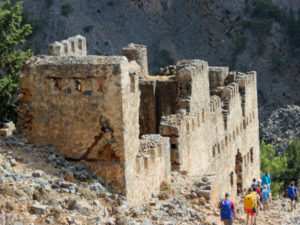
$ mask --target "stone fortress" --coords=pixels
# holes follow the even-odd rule
[[[29,142],[55,146],[68,159],[81,161],[89,165],[91,169],[104,179],[107,185],[116,193],[126,195],[127,201],[132,205],[138,206],[150,199],[153,192],[158,193],[163,182],[171,183],[171,171],[176,170],[191,177],[213,177],[211,185],[204,193],[208,192],[209,196],[205,196],[214,204],[228,191],[235,196],[251,183],[253,177],[259,177],[259,147],[256,72],[240,73],[232,72],[226,67],[211,67],[204,61],[196,59],[179,61],[176,66],[162,67],[160,76],[148,76],[147,51],[144,45],[130,44],[123,48],[123,56],[94,56],[86,55],[86,39],[79,35],[66,40],[49,45],[49,56],[42,55],[29,59],[22,69],[20,76],[20,100],[19,129]]]

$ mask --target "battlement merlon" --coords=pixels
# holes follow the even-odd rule
[[[207,107],[209,104],[209,85],[208,70],[208,66],[207,62],[197,59],[192,60],[183,60],[178,62],[177,65],[178,88],[177,107],[177,112],[181,109],[186,110],[188,114],[195,114],[199,107]]]
[[[236,79],[235,82],[238,83],[240,89],[241,88],[246,88],[246,86],[250,86],[251,84],[255,84],[256,80],[256,71],[249,71],[251,72],[244,73],[240,73],[238,74]]]
[[[126,56],[129,62],[132,61],[136,61],[139,66],[140,66],[141,70],[140,76],[143,77],[147,76],[148,74],[148,67],[147,50],[147,46],[131,43],[129,44],[123,48],[122,53],[123,51],[123,56]]]
[[[49,55],[56,56],[85,56],[87,55],[86,42],[86,38],[80,35],[76,35],[78,36],[71,37],[66,40],[64,40],[60,42],[56,41],[48,46],[48,49]]]
[[[227,67],[210,67],[209,65],[208,69],[209,71],[209,75],[210,89],[214,88],[219,87],[225,86],[225,81],[227,78],[229,74],[229,68]]]

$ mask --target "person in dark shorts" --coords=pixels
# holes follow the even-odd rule
[[[298,191],[297,187],[296,187],[294,182],[293,181],[289,184],[291,185],[288,185],[288,197],[291,201],[291,210],[292,212],[295,207],[296,209],[296,200],[298,196]]]

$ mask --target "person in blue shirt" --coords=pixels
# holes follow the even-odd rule
[[[290,198],[291,202],[291,210],[292,212],[295,207],[296,209],[296,199],[298,195],[298,192],[297,187],[296,187],[294,182],[291,182],[289,186],[288,184],[288,198]]]
[[[271,177],[269,172],[268,169],[264,175],[263,173],[262,179],[261,177],[262,183],[260,184],[264,185],[267,185],[269,191],[271,194],[270,184],[271,186]]]
[[[269,202],[271,201],[271,197],[269,192],[267,188],[267,185],[263,185],[262,198],[263,205],[263,209],[269,211]]]

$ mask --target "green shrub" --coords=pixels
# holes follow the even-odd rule
[[[266,145],[262,140],[260,147],[260,158],[261,174],[267,170],[269,170],[271,175],[272,180],[271,184],[272,194],[273,198],[276,198],[279,193],[282,192],[284,187],[288,185],[291,181],[295,181],[298,185],[300,182],[300,140],[296,139],[290,143],[284,153],[278,156],[275,156],[275,149],[270,145]]]
[[[299,17],[296,21],[294,14],[295,13],[291,10],[289,15],[287,19],[286,18],[287,32],[289,36],[289,38],[290,44],[296,47],[296,48],[300,47],[300,21]]]
[[[89,33],[92,29],[93,31],[93,26],[92,25],[88,25],[83,27],[83,31],[86,33]]]
[[[263,140],[260,145],[260,158],[261,174],[262,174],[267,170],[269,170],[271,174],[272,182],[271,181],[272,196],[275,197],[280,193],[280,190],[282,190],[283,186],[282,174],[287,170],[287,158],[284,156],[275,156],[275,151],[272,145],[266,145]]]
[[[247,43],[247,39],[246,37],[242,35],[242,36],[237,37],[237,39],[235,43],[235,52],[236,54],[240,53],[244,51]]]
[[[74,11],[74,9],[71,5],[70,3],[66,3],[62,5],[61,8],[61,14],[66,17],[72,12]]]
[[[34,32],[35,32],[44,26],[45,22],[45,20],[41,18],[37,18],[31,17],[28,11],[23,11],[22,14],[22,20],[21,25],[30,24],[32,28],[34,34]]]
[[[242,22],[242,24],[244,28],[248,28],[252,30],[253,32],[263,34],[267,34],[271,31],[272,25],[272,21],[264,19],[255,19],[251,20],[246,20]]]
[[[50,7],[52,4],[53,6],[54,0],[45,0],[45,5],[48,7]]]
[[[96,50],[95,49],[95,54],[98,55],[102,55],[102,53],[100,51]]]
[[[276,70],[280,68],[282,64],[283,60],[282,56],[278,54],[272,54],[270,62],[271,64],[272,70]]]
[[[252,14],[253,17],[256,17],[268,19],[274,19],[278,21],[279,23],[282,19],[282,13],[280,9],[277,5],[273,4],[271,0],[259,0],[257,1],[256,1]]]
[[[257,50],[259,55],[262,55],[264,53],[266,46],[264,42],[262,41],[260,41],[257,45]]]
[[[285,155],[287,159],[287,166],[288,168],[284,174],[284,179],[286,184],[288,184],[292,181],[294,181],[298,184],[300,184],[300,140],[296,139],[290,143],[289,144],[285,152]]]
[[[168,65],[175,64],[175,59],[171,57],[169,51],[165,49],[161,49],[159,53],[160,57],[164,63]]]

